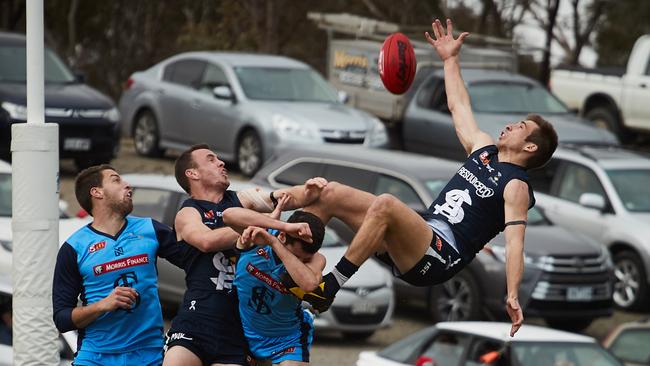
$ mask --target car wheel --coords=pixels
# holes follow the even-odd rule
[[[429,302],[430,315],[433,321],[437,322],[446,321],[458,321],[477,320],[480,316],[480,292],[476,281],[469,271],[462,271],[444,283],[431,288]]]
[[[368,331],[364,332],[342,332],[344,338],[349,341],[365,341],[371,337],[375,332],[373,331]]]
[[[642,263],[634,252],[628,251],[623,251],[614,255],[614,274],[615,278],[614,283],[613,299],[615,304],[620,308],[626,310],[642,310],[647,302],[648,292],[648,284],[646,281],[646,274]]]
[[[258,134],[253,130],[248,130],[241,136],[237,149],[237,156],[238,166],[242,174],[249,177],[253,176],[260,168],[263,162],[262,143]]]
[[[579,318],[575,319],[557,318],[547,318],[549,319],[544,319],[548,326],[552,328],[572,332],[581,332],[585,330],[593,322],[593,318]]]
[[[618,136],[621,142],[629,142],[631,135],[619,121],[614,112],[610,111],[608,108],[600,107],[592,109],[585,113],[585,118],[591,121],[595,127],[606,129]]]
[[[135,121],[133,134],[134,138],[135,149],[137,153],[144,156],[155,157],[162,156],[163,150],[159,148],[159,130],[156,118],[150,111],[144,111],[139,113]]]

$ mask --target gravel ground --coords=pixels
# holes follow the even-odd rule
[[[322,332],[317,334],[312,350],[311,365],[318,366],[340,365],[338,366],[354,365],[360,351],[365,350],[378,350],[432,323],[425,316],[417,317],[422,311],[410,309],[398,309],[392,325],[388,328],[377,331],[374,335],[365,341],[357,342],[342,338],[339,334]],[[171,152],[162,158],[143,158],[135,153],[132,140],[123,139],[120,154],[111,164],[121,173],[150,173],[173,174],[173,164],[178,152]],[[611,317],[597,320],[587,329],[585,333],[598,339],[605,337],[615,326],[624,322],[640,319],[649,315],[618,312]],[[64,160],[61,164],[61,197],[69,203],[69,213],[74,213],[78,211],[79,207],[74,198],[73,183],[76,172],[73,163]],[[534,324],[543,324],[543,320],[535,319],[527,319],[525,323]],[[230,178],[240,180],[244,178],[236,172],[230,172]]]

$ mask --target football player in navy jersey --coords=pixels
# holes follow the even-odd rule
[[[426,39],[434,47],[444,64],[444,74],[448,105],[459,140],[468,154],[468,158],[425,213],[420,215],[389,194],[377,196],[333,182],[328,183],[321,193],[319,200],[304,210],[314,213],[326,222],[333,217],[341,219],[357,233],[344,256],[331,272],[323,277],[323,281],[315,291],[302,297],[322,312],[330,306],[337,291],[357,270],[359,266],[373,254],[390,266],[396,276],[415,286],[429,286],[446,281],[467,265],[481,248],[500,232],[505,231],[507,292],[506,309],[512,321],[511,336],[515,334],[523,322],[523,314],[518,301],[518,290],[523,272],[523,252],[527,210],[534,205],[534,199],[526,171],[542,166],[549,160],[557,146],[557,135],[551,124],[538,115],[528,115],[524,120],[506,125],[495,144],[492,137],[479,129],[472,113],[470,99],[460,73],[459,52],[467,33],[462,33],[457,39],[453,38],[451,21],[447,20],[446,33],[440,21],[436,20],[432,25],[435,39],[426,33]]]
[[[158,294],[156,260],[157,255],[166,258],[176,265],[182,266],[187,254],[185,248],[178,244],[172,229],[152,219],[128,216],[133,209],[131,188],[111,166],[103,165],[89,168],[79,173],[75,181],[75,194],[79,203],[93,218],[93,222],[73,233],[61,247],[58,253],[53,282],[53,315],[56,326],[62,332],[78,329],[78,350],[73,364],[86,366],[103,365],[158,365],[162,364],[163,336],[163,321]]]
[[[177,314],[167,334],[164,366],[184,365],[244,365],[247,349],[239,314],[236,294],[233,288],[235,269],[235,243],[240,234],[223,224],[223,211],[230,207],[243,207],[266,213],[272,212],[280,197],[289,196],[287,209],[301,207],[316,201],[327,182],[321,178],[310,179],[304,185],[266,193],[258,189],[251,189],[237,192],[228,190],[230,183],[225,165],[205,143],[193,146],[181,154],[175,164],[175,174],[177,182],[191,196],[183,204],[175,219],[176,238],[187,247],[194,248],[185,268],[187,289]],[[312,233],[300,231],[305,227],[296,225],[295,232],[288,233],[308,239]]]

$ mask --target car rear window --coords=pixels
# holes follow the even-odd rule
[[[306,180],[320,175],[321,169],[321,164],[313,162],[299,162],[286,168],[274,177],[275,181],[281,184],[290,185],[299,185],[305,183]]]
[[[646,328],[644,329],[629,329],[622,331],[609,348],[610,352],[620,359],[626,362],[644,364],[650,364],[650,342],[650,328]]]
[[[26,83],[26,48],[23,46],[0,46],[0,82],[15,82]],[[53,51],[46,49],[44,53],[44,81],[47,83],[69,83],[75,81],[75,77]]]

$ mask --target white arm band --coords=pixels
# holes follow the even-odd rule
[[[271,212],[275,209],[264,199],[269,195],[263,191],[259,188],[249,188],[251,189],[242,190],[237,192],[238,197],[242,203],[247,202],[251,205],[250,209],[260,212]]]

